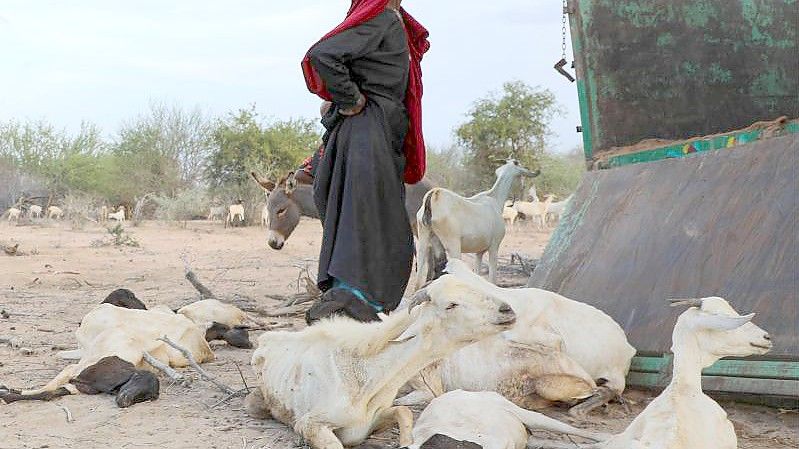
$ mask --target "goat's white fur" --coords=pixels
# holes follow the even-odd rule
[[[234,204],[229,206],[229,210],[228,214],[226,218],[226,225],[231,224],[237,219],[241,220],[243,222],[245,218],[244,217],[245,210],[243,204]]]
[[[424,410],[419,417],[413,429],[413,443],[408,449],[419,449],[421,445],[437,434],[444,435],[459,441],[466,441],[478,444],[484,449],[525,449],[528,438],[528,431],[548,431],[578,436],[595,441],[603,439],[604,435],[579,429],[541,414],[521,408],[494,392],[469,392],[461,390],[454,390],[434,399]]]
[[[531,222],[539,227],[539,229],[544,229],[546,226],[546,217],[548,208],[551,204],[555,196],[548,194],[543,202],[536,200],[532,202],[517,201],[514,205],[514,208],[520,213],[525,215]]]
[[[131,363],[138,369],[155,370],[142,358],[145,351],[163,363],[176,368],[188,366],[189,362],[180,352],[157,339],[166,335],[173,341],[189,350],[198,363],[213,360],[214,355],[205,339],[205,329],[181,314],[175,314],[170,309],[156,308],[149,310],[128,309],[108,304],[101,304],[85,316],[75,334],[79,348],[59,355],[63,358],[79,358],[78,363],[68,366],[43,387],[35,390],[23,391],[23,395],[52,391],[60,387],[64,387],[74,394],[78,392],[68,382],[82,371],[107,356],[116,356]]]
[[[268,205],[264,205],[262,209],[261,218],[261,225],[265,227],[268,227],[269,213]]]
[[[724,357],[742,357],[765,354],[771,349],[772,344],[767,332],[750,322],[754,314],[740,316],[723,298],[710,297],[699,300],[702,307],[691,307],[680,315],[674,328],[672,350],[674,356],[672,381],[666,389],[646,407],[624,431],[603,444],[594,447],[605,449],[695,449],[700,448],[737,449],[737,440],[733,426],[724,410],[711,398],[703,393],[701,385],[701,371]]]
[[[512,328],[501,335],[488,338],[455,352],[440,363],[440,367],[426,370],[424,383],[412,382],[417,391],[398,400],[396,404],[409,405],[429,400],[430,392],[419,387],[429,384],[437,393],[458,389],[477,391],[498,391],[522,407],[533,409],[540,400],[569,402],[590,396],[596,388],[595,380],[602,378],[607,380],[605,386],[619,394],[625,389],[625,378],[636,351],[628,342],[622,328],[610,317],[603,312],[587,304],[572,300],[556,293],[534,288],[509,289],[495,286],[472,272],[463,261],[450,259],[445,270],[474,289],[499,298],[509,304],[518,314],[519,318]]]
[[[573,196],[573,193],[563,200],[558,202],[554,202],[550,204],[547,208],[547,220],[551,219],[554,221],[558,221],[564,212],[566,207],[570,201]]]
[[[460,259],[463,253],[474,253],[477,272],[482,265],[483,256],[487,251],[489,255],[489,280],[495,283],[498,251],[506,231],[502,214],[504,205],[514,181],[519,175],[536,176],[517,162],[511,159],[496,170],[497,180],[491,189],[466,198],[445,188],[434,188],[425,195],[422,206],[417,215],[417,224],[419,231],[419,253],[417,259],[417,289],[425,282],[424,275],[427,271],[427,255],[431,233],[435,234],[441,241],[447,253],[451,258]],[[429,209],[429,224],[424,216]]]
[[[20,215],[21,217],[22,211],[19,209],[14,207],[7,209],[8,217],[7,221],[19,221]]]
[[[56,206],[51,206],[49,207],[48,208],[48,218],[51,219],[60,219],[62,218],[64,213],[62,209]]]
[[[119,222],[124,222],[126,217],[125,218],[126,214],[125,207],[120,205],[117,211],[117,212],[112,213],[108,214],[108,219],[113,220],[115,220]]]
[[[43,210],[41,206],[37,205],[31,205],[29,209],[29,217],[30,219],[37,218],[41,218]]]
[[[495,334],[506,328],[514,315],[497,299],[476,291],[453,276],[443,276],[424,289],[430,299],[408,311],[394,313],[378,323],[359,323],[347,318],[329,319],[298,332],[268,332],[259,337],[258,348],[252,356],[252,364],[258,376],[260,389],[248,399],[250,411],[268,414],[294,428],[315,449],[338,449],[363,442],[372,432],[395,421],[400,422],[400,445],[410,444],[412,417],[408,409],[391,405],[399,388],[426,365],[473,341]]]

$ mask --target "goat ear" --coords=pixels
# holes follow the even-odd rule
[[[255,171],[251,171],[250,174],[251,176],[261,188],[270,193],[274,190],[276,186],[275,182],[261,178]]]
[[[751,321],[755,314],[754,312],[743,316],[729,316],[703,312],[697,317],[696,325],[703,328],[707,329],[723,331],[728,331],[736,329]]]

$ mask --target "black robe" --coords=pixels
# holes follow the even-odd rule
[[[315,170],[314,197],[324,229],[319,265],[318,283],[323,290],[330,288],[335,278],[364,292],[372,302],[382,305],[387,312],[395,309],[402,297],[411,273],[413,250],[413,237],[404,206],[403,174],[405,161],[402,150],[408,127],[408,117],[403,103],[408,83],[409,55],[404,27],[397,13],[388,9],[374,19],[316,44],[310,51],[310,62],[324,82],[333,99],[334,106],[322,121],[327,129],[324,153]],[[367,104],[360,114],[348,117],[339,114],[337,110],[351,108],[356,104],[359,92],[367,97]]]

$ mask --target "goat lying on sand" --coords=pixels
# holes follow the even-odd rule
[[[232,346],[247,349],[252,348],[252,344],[249,339],[248,330],[250,324],[259,326],[263,324],[253,319],[244,312],[233,305],[223,303],[215,299],[207,299],[194,302],[175,311],[164,309],[155,309],[167,313],[178,313],[188,318],[206,332],[206,340],[210,342],[214,340],[223,340]],[[124,308],[146,310],[148,309],[129,289],[117,289],[109,294],[103,302]]]
[[[434,394],[457,389],[477,391],[496,391],[523,408],[530,409],[541,408],[555,401],[572,404],[591,396],[595,396],[572,409],[573,414],[580,416],[621,394],[625,387],[625,379],[635,350],[628,342],[622,328],[606,314],[591,306],[545,290],[531,288],[511,289],[497,287],[472,272],[464,262],[454,259],[446,262],[446,271],[472,288],[505,301],[519,314],[519,320],[511,329],[500,336],[490,337],[460,350],[425,371],[423,384],[417,379],[412,384],[416,391],[396,401],[400,405],[409,405],[427,401]],[[434,237],[431,252],[436,255],[434,265],[444,265],[443,250]],[[435,277],[433,272],[426,277]]]
[[[456,390],[445,394],[435,399],[424,409],[414,426],[413,433],[413,443],[407,449],[417,449],[431,447],[444,449],[453,448],[476,449],[526,449],[528,437],[528,429],[532,431],[542,430],[578,436],[598,442],[606,436],[579,429],[538,413],[522,409],[495,392],[471,392]]]
[[[741,316],[723,298],[711,297],[701,299],[673,300],[674,305],[687,305],[692,306],[680,315],[674,328],[672,350],[674,355],[672,380],[667,388],[644,409],[623,432],[604,443],[587,446],[596,449],[628,449],[633,448],[662,449],[696,449],[700,448],[737,449],[737,439],[733,426],[724,410],[711,398],[703,393],[701,385],[701,371],[724,357],[742,357],[767,354],[772,346],[770,336],[762,329],[750,322],[755,313]],[[565,448],[566,446],[537,442],[534,447],[551,448]]]
[[[42,388],[25,391],[0,388],[0,401],[11,402],[22,400],[47,400],[70,394],[120,391],[117,395],[117,403],[121,408],[143,400],[158,398],[158,380],[143,371],[155,371],[148,358],[172,367],[185,367],[190,363],[180,352],[158,339],[165,336],[188,350],[198,363],[211,360],[214,356],[206,340],[203,329],[183,315],[157,310],[129,309],[106,303],[100,305],[85,316],[76,334],[79,349],[65,354],[70,358],[79,357],[78,363],[68,366]]]
[[[462,253],[476,253],[475,271],[479,273],[484,253],[489,252],[489,280],[495,283],[498,251],[506,232],[502,214],[504,204],[514,181],[520,175],[533,177],[539,175],[523,167],[515,159],[510,159],[496,170],[497,180],[491,189],[468,198],[443,188],[434,188],[425,195],[422,208],[417,213],[419,243],[418,243],[417,271],[424,274],[427,270],[427,250],[431,233],[437,235],[450,257],[460,259]],[[417,278],[417,288],[423,284],[422,280]]]
[[[247,406],[252,416],[270,416],[294,428],[313,449],[337,449],[362,443],[373,432],[396,422],[400,425],[400,445],[411,444],[412,414],[408,408],[391,406],[399,388],[424,367],[469,343],[505,330],[515,321],[515,313],[508,305],[484,293],[475,291],[453,276],[443,276],[416,294],[408,312],[390,314],[383,322],[361,323],[345,318],[328,319],[299,332],[268,332],[259,337],[258,348],[253,355],[252,364],[259,378],[259,389],[248,397]]]

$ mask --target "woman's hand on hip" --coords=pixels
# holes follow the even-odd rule
[[[359,114],[364,108],[366,104],[366,97],[361,93],[359,93],[359,96],[355,106],[345,109],[339,109],[339,114],[346,116],[353,116]]]

